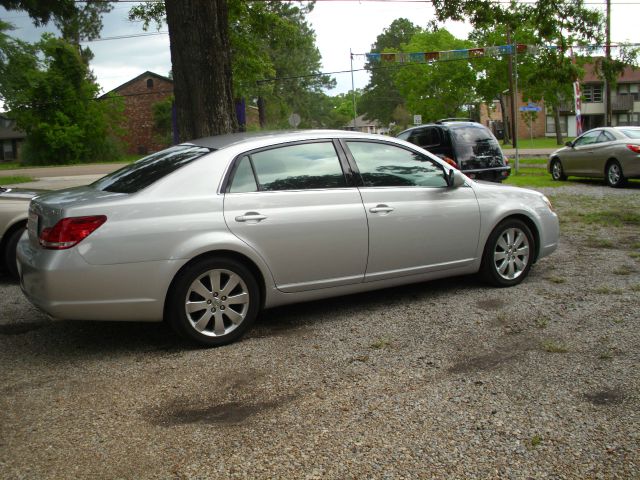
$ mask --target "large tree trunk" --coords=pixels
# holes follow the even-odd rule
[[[169,29],[174,91],[177,114],[177,124],[180,141],[236,131],[237,127],[232,91],[232,80],[229,37],[228,32],[228,13],[226,0],[165,0],[167,25]]]

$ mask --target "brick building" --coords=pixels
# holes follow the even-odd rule
[[[154,132],[153,105],[165,99],[173,94],[173,81],[169,78],[147,71],[142,74],[108,92],[102,98],[110,94],[121,96],[124,102],[124,120],[121,126],[123,131],[122,137],[127,153],[142,155],[160,150],[169,146]]]
[[[612,126],[640,125],[640,70],[630,67],[626,67],[611,90],[612,117],[611,122]],[[585,74],[581,81],[582,97],[582,107],[581,111],[583,132],[590,129],[605,126],[606,93],[603,81],[598,74],[594,64],[584,64]],[[545,108],[544,101],[540,101],[536,105],[542,109],[534,115],[527,112],[518,111],[518,138],[555,137],[555,125],[552,108]],[[577,133],[576,120],[574,109],[574,102],[571,97],[560,105],[560,125],[563,136],[568,137],[575,137]],[[481,104],[480,122],[487,126],[491,127],[494,122],[503,122],[503,116],[499,102],[495,101],[492,105]],[[505,91],[505,109],[509,112],[509,96]],[[529,105],[520,97],[518,103],[518,108]]]

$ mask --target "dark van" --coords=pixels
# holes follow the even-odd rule
[[[510,176],[510,168],[497,140],[490,130],[479,123],[467,120],[444,119],[431,124],[420,125],[401,132],[397,137],[417,145],[447,161],[471,178],[499,182]]]

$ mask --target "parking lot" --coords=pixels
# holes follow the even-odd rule
[[[16,284],[0,276],[0,478],[577,478],[639,478],[640,464],[640,187],[614,190],[592,180],[546,190],[560,216],[562,232],[560,250],[536,264],[523,284],[511,289],[488,288],[476,277],[456,278],[264,311],[252,332],[239,343],[216,349],[198,349],[177,338],[162,324],[141,324],[52,321],[29,305]]]

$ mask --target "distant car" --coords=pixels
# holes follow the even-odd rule
[[[481,124],[470,120],[444,119],[432,124],[420,125],[401,132],[397,137],[415,144],[440,157],[460,170],[472,179],[500,182],[509,176],[511,170],[497,140],[490,130]]]
[[[10,276],[17,279],[18,275],[16,261],[16,246],[20,237],[24,233],[26,226],[29,202],[36,194],[42,192],[35,190],[17,189],[0,187],[0,268]]]
[[[516,285],[526,277],[534,261],[556,250],[559,232],[558,219],[545,196],[537,192],[519,188],[477,183],[431,154],[399,139],[342,131],[317,130],[274,134],[232,134],[206,138],[175,146],[142,159],[87,186],[43,194],[33,199],[29,208],[28,233],[17,245],[22,289],[33,303],[54,317],[66,319],[159,321],[165,318],[179,334],[205,345],[221,345],[237,339],[248,329],[262,308],[347,294],[481,271],[488,282],[501,287]]]
[[[605,127],[589,130],[571,142],[567,142],[566,146],[553,152],[549,157],[547,168],[553,179],[558,181],[565,180],[569,176],[591,177],[604,178],[607,184],[612,187],[625,187],[628,178],[640,178],[640,127]]]

